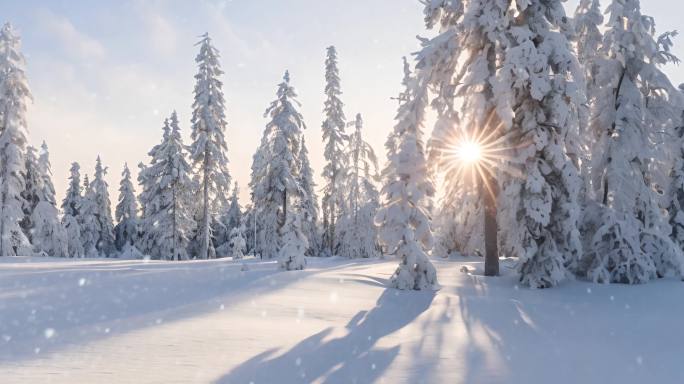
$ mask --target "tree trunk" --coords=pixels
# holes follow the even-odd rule
[[[479,191],[484,203],[484,231],[485,253],[485,276],[499,276],[499,260],[497,238],[498,233],[497,222],[497,211],[496,196],[498,189],[497,182],[490,170],[483,170],[482,178],[479,183]]]
[[[209,213],[208,202],[209,198],[208,193],[209,182],[208,177],[208,155],[209,154],[205,153],[203,183],[203,203],[202,224],[200,236],[200,255],[199,255],[201,259],[208,259],[209,253]]]

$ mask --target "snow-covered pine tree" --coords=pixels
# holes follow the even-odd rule
[[[347,212],[339,221],[338,230],[340,238],[340,256],[352,258],[359,258],[379,257],[381,253],[377,238],[377,227],[373,221],[379,205],[379,194],[375,185],[378,180],[378,168],[376,155],[370,144],[363,140],[362,131],[363,123],[361,115],[357,114],[353,125],[356,129],[350,135],[347,149],[348,165],[347,194]]]
[[[226,197],[230,188],[230,176],[228,170],[227,145],[224,137],[226,126],[225,103],[222,89],[223,85],[219,78],[223,73],[219,61],[219,52],[212,44],[208,34],[204,34],[198,43],[200,51],[195,60],[198,66],[198,72],[195,76],[196,84],[194,90],[195,99],[193,104],[191,137],[193,141],[190,147],[190,155],[195,173],[195,178],[201,194],[197,235],[198,257],[203,259],[216,257],[212,243],[211,224],[222,207],[226,206]]]
[[[31,253],[30,243],[23,231],[20,224],[23,218],[24,199],[21,195],[25,188],[25,182],[24,177],[27,140],[27,129],[26,112],[27,104],[32,98],[27,82],[25,71],[25,59],[20,50],[21,46],[20,38],[16,35],[11,25],[7,22],[0,30],[0,107],[3,111],[0,129],[0,256],[26,255]]]
[[[242,217],[242,222],[245,226],[245,230],[243,233],[246,243],[246,250],[247,254],[254,255],[256,258],[255,245],[255,241],[257,236],[258,228],[255,228],[255,223],[254,212],[251,203],[244,207],[244,211]]]
[[[597,85],[600,89],[592,118],[593,130],[601,133],[593,151],[597,155],[592,166],[592,185],[601,204],[593,215],[585,218],[585,233],[592,233],[586,240],[586,255],[581,265],[583,274],[596,282],[643,283],[658,276],[682,272],[681,250],[672,243],[669,237],[671,229],[659,204],[660,193],[665,183],[662,169],[669,169],[663,150],[672,130],[679,122],[681,107],[680,95],[660,69],[662,65],[678,61],[671,52],[671,32],[655,38],[655,24],[652,18],[641,14],[639,0],[613,0],[608,8],[609,17],[601,48],[602,57],[597,73]]]
[[[63,198],[61,207],[62,211],[65,216],[69,215],[73,217],[78,217],[82,194],[81,193],[80,170],[80,165],[76,162],[72,162],[70,170],[69,183],[64,200]]]
[[[115,209],[115,218],[117,223],[114,229],[115,237],[115,244],[117,251],[122,251],[126,245],[130,247],[137,243],[138,225],[138,202],[136,197],[131,179],[130,170],[125,162],[120,183],[118,203]]]
[[[111,212],[111,201],[109,197],[108,183],[103,179],[107,173],[107,168],[103,167],[99,156],[97,157],[94,179],[91,186],[97,209],[96,213],[96,217],[99,223],[100,232],[97,244],[97,249],[100,254],[108,257],[114,254],[115,249],[114,242],[114,227]]]
[[[288,270],[303,270],[306,265],[305,253],[308,248],[308,242],[306,237],[302,230],[302,223],[301,212],[304,210],[299,206],[288,214],[285,224],[280,229],[282,240],[282,247],[279,251],[279,265],[281,269]]]
[[[246,230],[244,223],[237,226],[233,227],[230,234],[230,255],[234,260],[238,260],[243,258],[246,250],[246,243],[243,234]]]
[[[343,110],[344,103],[340,100],[341,92],[339,73],[337,66],[337,52],[335,46],[329,46],[327,50],[325,77],[326,82],[325,91],[326,99],[324,105],[325,120],[322,124],[322,133],[324,144],[324,156],[326,163],[322,174],[324,182],[322,202],[323,226],[323,246],[332,256],[336,253],[339,242],[336,236],[336,222],[344,213],[346,170],[346,160],[344,152],[347,138],[344,132],[346,119]]]
[[[108,191],[108,185],[104,178],[107,171],[102,165],[99,155],[96,161],[95,175],[92,183],[87,183],[87,174],[84,185],[87,188],[81,201],[81,209],[78,217],[79,221],[82,242],[84,250],[85,256],[90,257],[108,257],[114,255],[114,227],[111,212],[111,204]]]
[[[24,233],[31,244],[32,240],[31,232],[33,228],[32,218],[32,214],[39,201],[39,191],[41,188],[42,180],[38,172],[38,161],[36,148],[30,145],[26,147],[24,173],[24,190],[20,193],[24,203],[22,208],[23,212],[23,217],[20,224]]]
[[[233,231],[233,229],[239,227],[240,225],[242,215],[238,197],[239,193],[239,187],[236,180],[229,202],[229,208],[218,219],[214,235],[214,242],[216,246],[216,252],[218,257],[229,256],[231,247],[230,245]]]
[[[67,256],[73,258],[81,258],[85,256],[85,252],[83,247],[81,230],[79,222],[76,217],[69,215],[64,215],[61,222],[65,231],[67,242]]]
[[[429,200],[434,194],[434,187],[429,177],[422,135],[422,126],[424,122],[428,88],[426,82],[420,82],[410,74],[408,62],[404,58],[404,81],[405,90],[399,97],[400,103],[395,126],[386,143],[388,162],[382,174],[384,184],[382,190],[384,197],[382,205],[375,218],[379,228],[379,239],[389,254],[397,255],[401,260],[398,268],[391,278],[392,286],[399,289],[426,289],[437,285],[436,271],[426,254],[433,244],[429,215],[426,209]]]
[[[84,249],[81,240],[82,236],[79,221],[82,199],[80,177],[80,167],[77,162],[73,162],[70,169],[69,184],[65,197],[62,203],[62,213],[63,211],[62,223],[66,231],[67,237],[67,245],[69,257],[79,258],[84,256]]]
[[[153,257],[176,260],[186,259],[188,255],[188,248],[191,235],[196,225],[193,215],[193,191],[197,188],[191,178],[191,167],[185,157],[186,148],[183,144],[176,111],[164,122],[162,143],[154,147],[148,154],[152,157],[149,167],[142,166],[139,175],[139,181],[143,189],[140,199],[143,210],[142,226],[143,230],[143,251]]]
[[[282,237],[288,231],[281,228],[288,223],[287,217],[292,211],[291,206],[303,198],[303,193],[300,184],[299,170],[300,164],[299,159],[302,131],[305,127],[302,115],[296,109],[299,104],[295,90],[290,84],[289,74],[286,70],[282,83],[278,84],[277,97],[266,110],[264,116],[272,118],[265,128],[260,147],[254,159],[252,181],[252,193],[253,205],[256,209],[259,230],[258,237],[258,251],[264,259],[278,257],[278,251],[283,244]]]
[[[300,163],[299,168],[299,181],[302,191],[302,230],[307,238],[309,247],[306,254],[310,256],[319,256],[321,251],[321,238],[319,234],[318,221],[319,214],[318,199],[315,190],[316,185],[313,180],[313,173],[308,156],[308,150],[305,143],[304,137],[302,136],[301,148],[298,157]]]
[[[429,29],[438,29],[438,35],[431,39],[422,39],[422,48],[417,55],[416,76],[427,80],[436,94],[431,103],[437,116],[429,146],[432,167],[444,179],[445,185],[436,222],[438,244],[435,251],[445,256],[453,252],[468,254],[483,252],[486,256],[485,274],[498,275],[497,221],[505,244],[510,230],[519,227],[501,221],[500,216],[511,210],[509,204],[496,203],[497,194],[508,177],[502,170],[502,137],[505,133],[502,128],[499,106],[493,95],[493,82],[497,76],[497,69],[508,41],[507,28],[511,25],[508,14],[509,2],[468,1],[464,2],[426,2],[424,10],[426,25]],[[454,153],[464,141],[479,141],[479,145],[486,146],[487,156],[474,164],[466,164]]]
[[[67,233],[59,218],[59,211],[56,205],[55,192],[51,172],[47,145],[43,141],[39,158],[35,157],[35,149],[30,146],[27,154],[26,177],[26,188],[24,195],[26,202],[25,210],[26,216],[25,221],[27,225],[26,232],[36,254],[60,257],[68,257],[68,244]]]
[[[517,3],[510,13],[519,13],[510,28],[512,39],[506,50],[499,76],[493,90],[504,126],[511,130],[517,142],[513,161],[522,167],[523,180],[514,180],[511,184],[518,184],[520,200],[516,212],[522,232],[522,252],[519,256],[518,270],[523,284],[536,288],[555,286],[563,280],[581,257],[582,249],[578,228],[581,209],[577,199],[582,186],[578,170],[569,155],[569,149],[577,142],[578,114],[576,107],[584,102],[583,74],[566,34],[570,27],[561,1],[534,0],[524,3]]]
[[[77,218],[79,231],[81,238],[81,242],[84,257],[101,257],[102,255],[98,251],[97,247],[100,231],[99,223],[96,217],[97,211],[97,206],[95,202],[94,193],[90,184],[87,174],[84,176],[83,195],[80,201],[80,205],[79,214]]]

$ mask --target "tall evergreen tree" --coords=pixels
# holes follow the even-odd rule
[[[363,124],[361,115],[357,114],[354,122],[350,124],[355,127],[354,132],[350,134],[347,152],[349,167],[347,186],[347,213],[340,219],[338,227],[341,239],[340,255],[351,258],[362,257],[373,257],[380,256],[380,249],[377,239],[377,228],[374,222],[374,218],[379,205],[379,194],[375,185],[378,180],[378,168],[376,155],[370,144],[363,140],[362,132]]]
[[[422,134],[427,102],[427,84],[416,80],[410,73],[408,64],[404,58],[404,82],[405,90],[400,96],[401,103],[395,120],[397,122],[386,143],[388,162],[383,172],[383,203],[376,216],[376,220],[380,229],[380,240],[388,252],[401,258],[399,266],[390,279],[392,286],[399,289],[414,289],[418,290],[430,288],[437,284],[436,271],[426,254],[433,244],[429,213],[427,211],[428,201],[434,194],[434,187],[429,177]]]
[[[468,254],[485,250],[485,274],[498,275],[497,219],[500,210],[506,210],[507,206],[501,203],[498,208],[496,202],[499,184],[505,179],[497,175],[501,168],[500,153],[496,153],[503,135],[500,115],[504,109],[498,103],[492,92],[499,62],[508,43],[508,28],[510,24],[508,16],[509,2],[466,1],[462,2],[427,2],[424,10],[427,28],[439,30],[435,38],[423,40],[423,46],[417,57],[416,76],[426,79],[435,90],[435,96],[431,104],[438,115],[429,144],[431,164],[443,176],[445,187],[442,206],[439,211],[438,230],[439,247],[444,254],[456,251]],[[485,157],[478,162],[467,164],[457,156],[459,146],[469,140],[480,141]],[[505,224],[502,229],[508,230]]]
[[[70,169],[69,184],[64,198],[62,202],[61,208],[64,215],[69,215],[75,217],[79,216],[79,210],[81,197],[80,166],[77,162],[73,162]]]
[[[25,215],[22,225],[35,253],[40,254],[59,257],[68,257],[68,249],[67,234],[59,218],[59,211],[56,206],[54,187],[52,183],[49,156],[47,149],[47,145],[43,143],[40,155],[36,158],[36,149],[30,146],[27,148],[25,182],[26,187],[22,195],[25,200],[24,211]]]
[[[307,255],[312,256],[319,256],[321,251],[321,238],[319,234],[318,224],[319,216],[318,198],[315,191],[315,184],[313,180],[313,171],[310,165],[308,155],[308,150],[305,143],[303,135],[300,151],[298,157],[300,163],[299,168],[299,181],[302,191],[302,230],[307,239],[308,243]]]
[[[65,197],[62,203],[62,213],[63,211],[62,223],[66,231],[67,237],[67,245],[69,257],[79,258],[84,256],[84,251],[83,244],[81,240],[82,236],[79,221],[82,199],[80,177],[80,167],[77,162],[73,162],[70,169],[69,184]]]
[[[612,0],[608,9],[609,17],[601,48],[601,57],[597,71],[597,82],[600,89],[592,118],[593,130],[600,135],[592,153],[601,154],[595,158],[592,167],[592,182],[599,205],[586,217],[587,251],[582,264],[582,273],[596,282],[641,283],[670,272],[682,273],[681,251],[668,238],[671,229],[659,204],[660,190],[664,189],[663,169],[668,169],[662,143],[670,136],[680,117],[680,95],[660,69],[662,65],[678,61],[671,52],[671,32],[656,38],[653,18],[641,14],[639,0]]]
[[[571,149],[577,141],[578,113],[576,106],[584,102],[583,73],[566,37],[570,27],[561,1],[534,0],[524,3],[516,3],[508,14],[519,14],[511,23],[512,40],[506,50],[499,76],[493,88],[504,126],[513,133],[515,149],[512,161],[522,167],[523,179],[510,182],[519,198],[515,212],[521,232],[521,252],[519,256],[520,281],[527,286],[542,288],[556,285],[566,277],[582,254],[579,230],[580,207],[578,203],[581,181],[575,162],[571,161]]]
[[[193,141],[190,148],[190,154],[201,195],[197,235],[198,249],[198,257],[203,259],[216,257],[212,243],[211,225],[220,209],[226,206],[226,199],[230,186],[230,176],[228,170],[227,147],[224,135],[226,126],[224,98],[222,89],[223,85],[219,78],[223,74],[219,62],[219,53],[211,43],[210,37],[206,33],[198,43],[200,51],[195,60],[198,66],[198,72],[195,77],[196,83],[194,91],[195,99],[193,104],[191,137]]]
[[[289,74],[286,70],[282,83],[278,84],[277,97],[267,109],[264,116],[271,119],[267,125],[255,161],[259,163],[253,166],[252,193],[253,205],[256,209],[257,219],[260,230],[258,234],[258,252],[265,258],[273,258],[278,256],[278,251],[283,244],[281,237],[284,233],[282,228],[288,222],[287,217],[293,205],[299,203],[303,196],[300,180],[299,171],[300,163],[298,157],[300,151],[302,131],[305,127],[302,116],[296,109],[299,104],[295,90],[290,84]]]
[[[188,250],[192,232],[196,225],[193,216],[193,191],[197,188],[191,177],[191,167],[186,158],[186,148],[183,144],[176,112],[174,111],[169,119],[165,120],[163,129],[164,133],[161,144],[154,147],[149,153],[152,158],[149,166],[140,168],[139,179],[143,188],[140,199],[143,210],[142,226],[143,230],[143,251],[149,254],[154,258],[161,258],[179,260],[188,258]]]
[[[115,250],[114,241],[114,227],[111,212],[111,203],[108,190],[108,185],[104,178],[108,170],[103,167],[99,155],[96,161],[94,180],[90,183],[82,201],[82,210],[80,216],[80,225],[84,248],[86,255],[92,257],[108,257],[113,255]]]
[[[32,98],[27,82],[25,71],[25,59],[20,50],[21,46],[20,38],[16,35],[11,25],[7,23],[0,30],[0,107],[2,111],[2,119],[0,129],[0,256],[26,255],[31,253],[30,244],[20,225],[24,214],[22,208],[26,203],[21,194],[25,189],[25,161],[27,141],[27,129],[26,112],[27,104]]]
[[[115,246],[118,251],[122,251],[125,246],[133,246],[137,240],[138,226],[138,204],[133,185],[131,181],[131,175],[127,164],[124,164],[124,168],[122,172],[122,178],[120,183],[118,203],[115,209],[115,218],[117,223],[114,229],[115,235]]]
[[[343,110],[344,105],[340,99],[341,91],[339,73],[337,66],[337,52],[335,46],[329,46],[327,50],[325,77],[326,82],[325,91],[326,99],[324,105],[325,120],[322,125],[322,130],[324,145],[324,156],[326,163],[322,174],[324,182],[322,202],[323,224],[323,245],[332,255],[336,254],[338,243],[336,236],[336,221],[344,212],[346,169],[346,162],[344,150],[347,138],[344,132],[346,119]]]

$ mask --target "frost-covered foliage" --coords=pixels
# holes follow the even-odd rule
[[[536,287],[553,286],[564,278],[582,252],[578,226],[580,210],[577,201],[580,185],[576,162],[569,159],[577,156],[578,105],[584,102],[582,72],[567,39],[571,29],[561,1],[537,1],[512,2],[471,0],[426,2],[425,12],[427,28],[439,27],[439,34],[431,39],[423,39],[423,47],[417,56],[416,75],[420,82],[428,82],[435,96],[431,103],[438,116],[430,143],[431,162],[442,171],[446,188],[442,213],[455,215],[453,224],[444,217],[440,218],[440,242],[447,252],[463,243],[464,230],[473,234],[467,240],[481,239],[480,230],[471,228],[480,225],[482,212],[481,193],[475,186],[475,181],[453,164],[454,160],[450,153],[459,137],[482,137],[493,149],[509,147],[517,149],[511,153],[498,153],[486,165],[495,169],[501,193],[498,209],[501,245],[504,251],[520,257],[520,270],[523,283]]]
[[[0,30],[0,106],[2,113],[0,132],[0,256],[27,255],[31,253],[29,241],[20,225],[24,217],[23,207],[25,203],[22,193],[26,187],[24,177],[27,140],[27,128],[26,113],[27,103],[32,99],[25,73],[25,59],[20,50],[21,44],[11,25],[7,23]]]
[[[508,44],[507,28],[511,25],[508,13],[509,2],[488,1],[434,1],[425,3],[424,13],[427,28],[438,29],[438,34],[433,39],[422,39],[422,48],[417,55],[416,76],[427,81],[434,90],[434,97],[430,104],[438,115],[429,144],[431,169],[438,173],[444,181],[444,190],[436,222],[437,244],[435,252],[444,256],[455,251],[467,254],[475,253],[482,248],[484,243],[482,197],[477,185],[480,176],[474,167],[457,165],[453,153],[459,141],[466,137],[480,137],[489,144],[501,142],[498,138],[502,136],[498,99],[493,97],[493,84],[496,80],[498,64]],[[486,166],[493,168],[499,166],[490,158]],[[509,205],[502,205],[499,210],[510,210]],[[502,175],[498,180],[505,180],[508,176]],[[501,156],[505,153],[494,153]]]
[[[81,193],[80,170],[80,166],[77,162],[73,162],[70,169],[69,184],[65,197],[62,202],[61,208],[64,215],[69,215],[74,217],[78,217],[80,207],[82,194]]]
[[[211,223],[215,220],[221,208],[225,207],[231,179],[228,169],[227,146],[224,136],[227,124],[225,114],[225,103],[222,89],[223,84],[218,78],[224,73],[220,67],[218,50],[213,46],[208,34],[204,34],[198,43],[200,51],[195,60],[198,66],[198,72],[195,76],[194,100],[191,123],[192,127],[191,137],[193,141],[190,147],[190,155],[195,173],[195,181],[199,187],[201,202],[198,212],[198,227],[196,238],[198,253],[197,257],[203,259],[215,257],[215,250],[212,243]]]
[[[124,168],[122,172],[122,178],[120,182],[119,195],[118,203],[115,209],[115,217],[117,224],[114,229],[115,235],[115,246],[118,251],[122,251],[125,245],[134,245],[137,240],[138,228],[138,204],[131,178],[130,171],[127,164],[124,164]]]
[[[225,252],[230,249],[230,243],[232,234],[234,229],[240,226],[242,215],[238,197],[239,193],[238,183],[235,182],[229,202],[229,208],[218,218],[218,222],[215,224],[214,235],[214,242],[216,249],[217,257],[229,256],[230,252]]]
[[[670,175],[671,179],[667,194],[668,205],[667,210],[669,217],[669,223],[672,229],[670,237],[678,245],[680,249],[684,249],[684,126],[680,126],[676,128],[678,140],[678,150],[674,154],[674,163]]]
[[[244,238],[243,234],[246,230],[244,224],[233,227],[230,234],[230,249],[231,251],[230,256],[234,259],[232,260],[242,259],[246,250],[246,242]]]
[[[319,213],[318,200],[315,190],[316,185],[313,179],[313,172],[309,160],[308,150],[305,143],[304,137],[302,136],[301,148],[298,156],[299,162],[299,182],[302,194],[301,200],[302,214],[302,230],[307,238],[309,247],[307,250],[307,255],[312,256],[319,256],[322,248],[321,240],[321,236],[319,235],[318,222]]]
[[[306,265],[305,253],[308,248],[308,241],[302,230],[301,207],[299,207],[288,215],[285,225],[280,228],[282,239],[282,247],[279,252],[278,258],[280,268],[286,270],[303,270]]]
[[[293,212],[292,207],[299,206],[303,196],[300,180],[300,162],[298,158],[300,152],[302,131],[305,127],[302,116],[296,108],[299,104],[295,90],[290,84],[289,74],[286,70],[282,83],[278,84],[277,97],[266,110],[264,116],[272,119],[266,126],[252,169],[252,203],[256,210],[258,225],[258,251],[264,259],[277,257],[280,247],[284,245],[282,236],[286,233],[281,228],[287,224],[287,216]],[[295,214],[301,215],[302,211]]]
[[[354,123],[355,131],[350,134],[347,150],[347,157],[349,162],[347,185],[347,209],[344,216],[340,218],[338,226],[340,241],[339,254],[344,257],[355,258],[364,257],[364,258],[381,256],[380,247],[377,240],[377,228],[373,220],[379,205],[379,194],[375,185],[379,178],[377,160],[375,153],[370,144],[363,140],[362,134],[363,122],[360,114],[357,114]]]
[[[381,207],[376,216],[376,222],[379,228],[379,240],[389,254],[400,257],[400,265],[391,278],[392,286],[399,289],[414,289],[418,290],[430,288],[437,284],[436,271],[426,253],[434,245],[430,224],[430,218],[426,208],[428,201],[434,194],[434,187],[429,177],[422,134],[427,100],[427,84],[419,81],[410,74],[408,63],[404,60],[405,77],[403,83],[406,89],[400,96],[400,105],[396,118],[397,122],[386,143],[388,162],[382,174],[384,184],[382,190],[384,197]]]
[[[99,155],[96,161],[95,173],[93,181],[87,185],[87,189],[82,200],[79,222],[84,251],[87,257],[106,257],[113,256],[115,251],[114,240],[114,227],[111,212],[111,203],[108,190],[108,185],[104,178],[108,170],[103,167]]]
[[[68,257],[67,234],[59,218],[59,211],[56,205],[55,192],[51,172],[47,145],[43,142],[39,158],[35,156],[36,152],[33,147],[28,147],[26,159],[26,188],[23,194],[25,201],[24,211],[25,215],[23,222],[24,228],[35,253],[45,255],[60,257]]]
[[[571,160],[571,155],[577,153],[573,147],[577,142],[578,116],[577,106],[584,102],[583,74],[565,33],[569,27],[562,2],[535,0],[516,4],[510,11],[520,13],[509,30],[513,37],[505,53],[499,75],[493,87],[493,93],[497,101],[497,112],[506,128],[515,136],[516,149],[512,161],[521,167],[523,178],[512,180],[511,185],[520,184],[519,204],[515,209],[518,224],[521,228],[522,252],[519,257],[520,282],[531,287],[551,287],[562,281],[575,266],[582,252],[579,230],[580,207],[578,203],[581,181],[575,162]]]
[[[142,189],[140,196],[140,201],[142,208],[141,228],[142,236],[140,248],[144,253],[156,258],[179,260],[188,258],[188,248],[190,239],[196,225],[193,216],[193,204],[195,185],[191,178],[191,167],[186,159],[186,148],[183,144],[177,115],[174,111],[169,119],[164,121],[162,142],[151,149],[149,154],[151,158],[149,166],[141,166],[138,179]]]
[[[323,227],[323,246],[331,255],[336,254],[339,241],[336,237],[336,222],[345,212],[345,183],[347,175],[345,149],[347,138],[344,132],[346,119],[343,110],[344,105],[340,98],[341,92],[339,73],[337,66],[337,52],[335,46],[329,46],[327,50],[327,55],[325,63],[325,79],[326,83],[325,90],[326,99],[324,105],[325,119],[322,124],[322,134],[324,145],[324,152],[325,164],[322,175],[324,181],[322,201]]]
[[[643,283],[658,276],[682,272],[682,251],[672,243],[669,237],[671,228],[660,204],[661,192],[668,181],[665,172],[670,169],[666,156],[669,152],[667,142],[680,118],[681,96],[660,69],[662,65],[678,61],[671,53],[671,32],[655,37],[654,19],[640,14],[639,0],[613,0],[608,9],[609,15],[597,65],[596,84],[599,89],[593,109],[592,130],[600,135],[593,149],[592,184],[597,198],[613,218],[600,221],[596,226],[595,233],[602,233],[602,237],[592,236],[592,241],[587,244],[587,259],[582,263],[586,268],[580,272],[597,282]],[[625,243],[633,244],[635,235],[639,236],[639,246],[621,247]]]
[[[599,0],[581,0],[578,5],[574,14],[576,48],[579,61],[583,66],[586,87],[585,91],[587,102],[579,107],[580,114],[581,152],[582,153],[580,170],[584,183],[582,195],[587,198],[593,198],[593,191],[590,178],[592,155],[591,150],[601,134],[592,130],[593,126],[590,122],[593,106],[601,101],[597,99],[600,95],[600,89],[597,84],[599,64],[601,60],[601,45],[603,37],[601,29],[604,19]]]
[[[67,243],[67,251],[68,257],[77,258],[81,258],[85,256],[85,252],[83,247],[81,230],[80,229],[80,225],[76,217],[69,215],[64,215],[62,219],[62,224],[64,228],[66,233]]]
[[[80,177],[80,167],[78,163],[73,162],[70,169],[69,185],[64,199],[62,203],[62,213],[63,211],[62,224],[65,229],[67,237],[68,256],[77,258],[84,257],[84,249],[81,240],[82,236],[79,221],[82,199]]]
[[[449,202],[442,200],[433,219],[433,225],[435,232],[435,246],[432,253],[434,256],[447,257],[454,254],[467,255],[483,255],[484,235],[483,230],[484,226],[482,208],[477,197],[474,193],[470,193],[453,202]],[[470,204],[477,204],[476,207],[467,206]]]

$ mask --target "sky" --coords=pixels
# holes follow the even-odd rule
[[[96,157],[100,155],[109,172],[106,178],[110,186],[112,203],[116,203],[121,170],[126,161],[135,177],[138,162],[150,160],[146,152],[160,141],[163,121],[174,109],[178,112],[184,136],[189,144],[190,115],[199,36],[208,31],[221,55],[228,124],[226,135],[231,176],[240,184],[241,205],[249,202],[248,183],[252,156],[257,147],[267,120],[263,116],[264,110],[275,97],[276,87],[287,69],[296,88],[306,124],[305,137],[318,184],[323,164],[321,125],[323,120],[325,47],[337,46],[345,112],[349,121],[358,113],[363,115],[365,136],[383,160],[385,138],[393,126],[397,103],[392,98],[401,90],[402,68],[401,57],[415,51],[419,45],[415,35],[429,36],[423,24],[422,6],[418,0],[148,0],[50,0],[0,0],[1,16],[18,30],[22,39],[30,86],[34,97],[28,116],[31,143],[38,147],[44,139],[49,145],[57,197],[61,201],[66,190],[70,164],[75,161],[80,163],[82,172],[92,176]],[[655,17],[658,32],[680,28],[683,5],[674,5],[672,0],[642,0],[642,12]],[[684,71],[675,65],[665,69],[675,84],[684,83]],[[684,38],[676,38],[675,53],[684,59]],[[574,10],[577,0],[570,0],[566,7]]]

